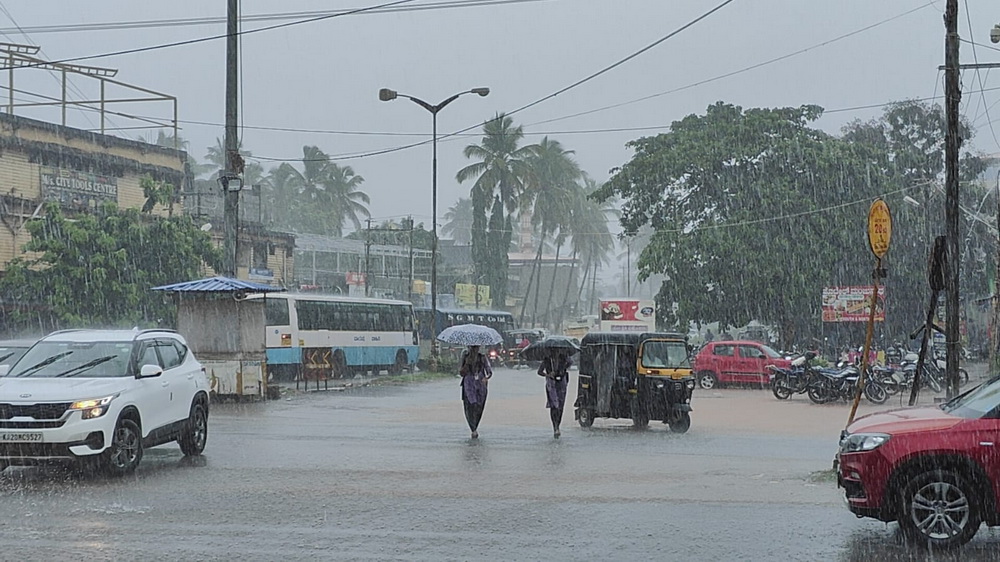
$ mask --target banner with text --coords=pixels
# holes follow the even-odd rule
[[[85,172],[42,166],[40,172],[41,194],[44,199],[58,201],[63,207],[92,209],[102,202],[117,202],[118,198],[117,178],[109,176],[101,176]]]
[[[822,294],[822,322],[868,322],[873,286],[847,286],[845,287],[824,287]],[[879,286],[876,304],[875,321],[885,321],[885,286]]]

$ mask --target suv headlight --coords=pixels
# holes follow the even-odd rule
[[[879,433],[857,433],[845,436],[841,441],[840,446],[840,453],[846,453],[861,452],[874,450],[884,444],[890,439],[890,435]]]
[[[82,419],[86,420],[101,417],[108,411],[107,407],[113,399],[117,397],[117,394],[100,398],[84,400],[73,402],[68,409],[82,411]]]

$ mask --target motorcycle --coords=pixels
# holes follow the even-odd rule
[[[859,383],[860,371],[856,366],[848,366],[841,369],[821,369],[816,371],[817,375],[807,388],[807,394],[812,402],[819,404],[825,404],[840,399],[847,401],[853,400]],[[867,400],[875,404],[884,404],[888,398],[888,394],[883,386],[870,374],[866,376],[862,391]]]
[[[815,375],[809,364],[811,360],[815,358],[815,353],[811,351],[791,361],[791,368],[787,369],[774,366],[767,366],[772,372],[770,381],[772,392],[776,399],[783,400],[790,398],[792,394],[806,393]]]

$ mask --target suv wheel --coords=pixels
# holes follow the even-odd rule
[[[901,530],[911,540],[930,549],[948,549],[963,545],[975,535],[981,523],[981,516],[975,499],[980,495],[971,482],[955,473],[943,470],[933,470],[917,475],[904,490],[902,508],[898,519]]]
[[[108,473],[114,476],[121,476],[133,472],[137,467],[142,459],[143,453],[141,434],[138,424],[132,420],[123,418],[119,420],[115,428],[110,445],[104,454],[104,467]]]
[[[187,456],[200,455],[203,451],[207,442],[208,428],[208,417],[203,405],[199,403],[195,403],[192,407],[189,416],[182,434],[178,441],[183,454]]]
[[[699,384],[701,388],[706,390],[710,390],[716,387],[718,383],[718,380],[715,374],[709,371],[704,371],[699,373],[697,377]]]

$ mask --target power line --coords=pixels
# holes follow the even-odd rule
[[[983,78],[978,67],[979,62],[974,39],[973,29],[971,16],[968,4],[968,0],[965,0],[965,11],[969,28],[970,39],[972,44],[972,48],[974,61],[977,66],[975,71],[975,75],[979,82],[981,97],[981,101],[986,112],[987,121],[991,134],[996,145],[1000,148],[1000,140],[998,140],[991,120],[988,112],[989,110],[986,100],[985,95],[982,91],[984,84]],[[978,116],[978,104],[977,106],[977,118]]]
[[[724,0],[723,2],[706,12],[643,48],[606,67],[554,92],[509,112],[504,115],[513,115],[582,85],[635,58],[696,24],[735,0]],[[338,157],[339,160],[356,159],[386,154],[411,148],[431,142],[429,139],[421,142],[375,151],[354,154]],[[440,139],[446,139],[479,127],[479,123],[449,134],[441,135]],[[261,160],[282,161],[288,160],[262,157],[256,157]]]
[[[732,2],[734,0],[724,0],[723,2],[701,15],[643,48],[604,68],[557,91],[507,113],[507,115],[512,115],[518,113],[564,93],[596,78],[633,59],[693,26],[721,9]]]
[[[75,24],[43,25],[23,28],[27,31],[38,34],[53,33],[124,30],[139,29],[196,26],[226,23],[225,15],[194,18],[182,18]],[[366,11],[364,15],[424,11],[459,8],[465,8],[550,1],[554,0],[448,0],[412,6],[379,8]],[[241,16],[241,22],[279,21],[297,19],[345,12],[351,10],[321,10],[254,14]],[[11,30],[0,29],[0,33]]]
[[[803,211],[780,216],[775,216],[749,220],[735,223],[722,223],[695,227],[690,229],[686,228],[663,230],[659,230],[656,232],[687,234],[698,231],[747,226],[807,216],[823,213],[847,207],[871,202],[871,198],[868,197],[863,199],[842,203],[808,211]],[[884,193],[883,196],[895,195],[919,187],[935,183],[930,181],[920,182],[908,186]]]
[[[787,59],[820,47],[825,46],[901,18],[932,5],[933,0],[907,11],[831,39],[785,55],[681,87],[636,99],[574,114],[536,122],[524,126],[529,127],[572,118],[632,104],[677,92],[746,72]],[[331,156],[339,160],[364,158],[382,155],[409,149],[429,143],[430,139],[404,145],[367,152],[357,152]],[[567,90],[569,86],[506,114],[510,115],[528,108]],[[439,136],[439,141],[458,136],[482,125],[476,124],[449,134]],[[299,161],[299,159],[256,157],[262,160],[275,161]],[[607,68],[603,72],[639,54],[635,53]],[[833,113],[839,111],[847,111],[852,109],[828,110],[823,113]],[[670,35],[675,34],[696,22],[695,20]],[[668,36],[642,50],[646,50],[668,38]],[[889,104],[879,104],[871,107],[883,107]],[[713,9],[713,11],[720,9],[725,3]],[[702,19],[711,13],[710,11],[698,19]],[[584,82],[579,80],[577,84]]]
[[[525,131],[526,136],[582,134],[599,134],[617,132],[635,132],[651,130],[670,130],[671,124],[650,126],[569,130]],[[246,129],[258,129],[289,132],[318,133],[353,135],[418,136],[427,136],[426,133],[391,133],[348,131],[331,131],[288,128],[247,126]],[[384,154],[426,144],[431,141],[424,140],[399,147],[388,148],[370,152],[356,152],[328,155],[331,160],[355,159]],[[893,101],[822,110],[824,114],[847,112],[884,108],[904,100]],[[263,161],[286,162],[296,162],[311,161],[300,158],[283,158],[254,155],[247,158]],[[444,137],[439,137],[439,142],[473,136],[480,136],[479,133],[470,134],[463,132],[456,132]],[[914,98],[906,100],[920,102],[939,100],[944,96],[935,95],[930,97]],[[180,121],[185,123],[209,126],[220,126],[214,123],[191,121]],[[967,92],[971,93],[986,92],[1000,90],[1000,86]]]
[[[839,36],[790,53],[719,75],[679,87],[627,101],[551,119],[536,122],[527,126],[544,124],[574,118],[638,103],[693,88],[737,75],[782,61],[831,44],[872,29],[901,18],[932,5],[933,0],[910,10],[875,23]]]
[[[25,64],[15,68],[27,68],[44,64],[60,64],[144,52],[211,41],[226,38],[229,34],[221,34],[187,40],[122,50],[106,53],[67,58],[55,61],[49,61],[42,63]],[[290,22],[263,27],[239,32],[240,35],[244,35],[315,22],[338,17],[362,13],[377,9],[406,4],[416,0],[396,0],[370,7],[338,12]],[[11,67],[0,67],[0,70],[11,70]]]

